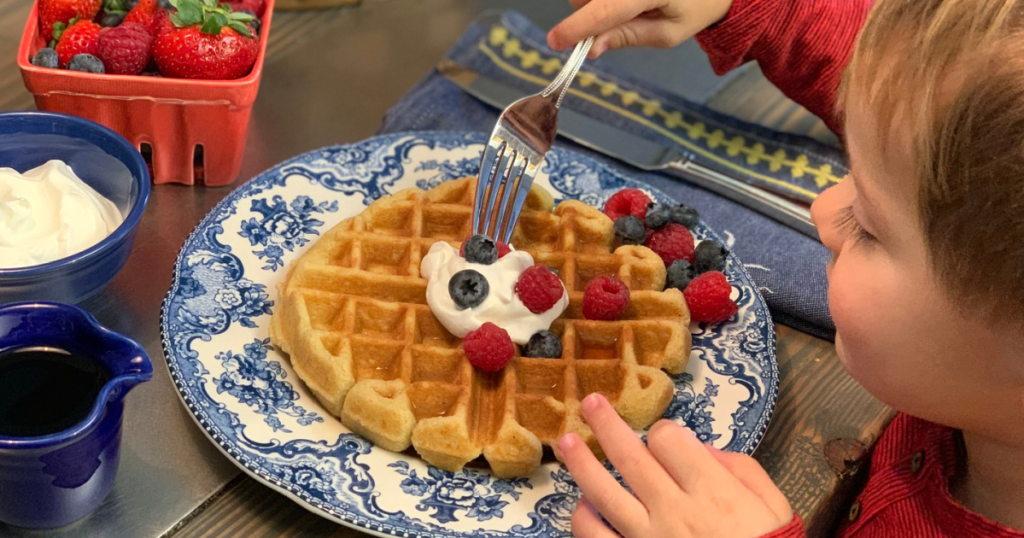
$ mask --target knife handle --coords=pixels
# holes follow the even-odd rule
[[[694,184],[720,195],[788,226],[815,240],[820,240],[817,231],[811,220],[809,207],[786,199],[767,191],[745,183],[709,168],[685,159],[680,159],[668,163],[666,170]]]

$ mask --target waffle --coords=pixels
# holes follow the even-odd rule
[[[681,373],[690,353],[689,313],[679,290],[663,290],[666,269],[658,256],[644,246],[614,246],[612,223],[602,212],[578,201],[564,201],[553,211],[553,199],[537,185],[531,190],[511,242],[560,275],[571,303],[550,329],[562,339],[562,359],[515,358],[502,372],[486,373],[472,367],[460,349],[461,340],[447,332],[425,303],[426,280],[420,276],[420,262],[435,241],[447,241],[457,248],[470,231],[475,178],[446,182],[427,192],[412,188],[377,200],[360,214],[333,227],[293,263],[283,285],[271,329],[273,342],[289,355],[294,370],[329,413],[340,417],[345,426],[386,449],[402,452],[411,446],[430,464],[455,472],[482,454],[497,477],[525,476],[540,464],[544,445],[553,445],[563,434],[576,431],[600,458],[604,455],[578,410],[581,398],[596,391],[604,394],[631,428],[644,429],[661,416],[672,398],[673,383],[665,372]],[[629,306],[619,321],[588,321],[581,315],[583,291],[590,280],[601,275],[618,275],[632,291]]]

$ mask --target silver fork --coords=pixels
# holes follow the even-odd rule
[[[473,214],[473,234],[480,234],[508,243],[526,197],[537,173],[556,136],[558,107],[593,43],[593,36],[577,44],[560,72],[547,88],[540,93],[520,99],[507,107],[500,116],[482,155]]]

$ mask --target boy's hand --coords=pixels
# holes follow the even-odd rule
[[[793,513],[786,499],[759,465],[751,458],[744,455],[723,452],[702,444],[691,431],[669,421],[659,421],[648,432],[648,449],[602,396],[593,393],[582,401],[583,415],[606,453],[635,495],[622,488],[575,433],[566,435],[558,442],[558,452],[583,494],[572,518],[572,534],[578,538],[615,537],[615,530],[626,538],[689,537],[755,538],[783,527],[793,519]],[[601,515],[615,528],[614,532],[601,519]]]
[[[554,27],[548,34],[548,43],[554,50],[562,50],[592,35],[596,38],[588,56],[595,58],[607,50],[627,47],[644,46],[663,48],[675,46],[725,17],[734,0],[569,0],[576,12]]]

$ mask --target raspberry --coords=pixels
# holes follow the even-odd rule
[[[548,267],[541,265],[534,265],[523,271],[515,285],[515,291],[522,303],[534,314],[540,314],[550,309],[561,299],[564,293],[564,288],[560,279]]]
[[[612,221],[616,221],[620,217],[629,215],[644,220],[646,215],[647,205],[652,202],[647,195],[638,189],[623,189],[612,195],[605,204],[603,211]]]
[[[647,206],[651,203],[649,198],[645,195],[632,198],[630,205],[630,215],[644,221],[646,217]]]
[[[610,276],[600,276],[590,281],[585,290],[583,299],[582,310],[584,317],[589,320],[597,320],[612,321],[618,319],[625,310],[630,298],[629,288],[620,279]]]
[[[138,23],[124,22],[120,26],[102,29],[99,34],[98,54],[103,63],[107,73],[129,75],[136,75],[144,69],[151,59],[152,46],[154,38],[147,27]]]
[[[506,244],[500,241],[496,241],[497,245],[498,259],[502,258],[507,254],[511,252],[510,247]],[[465,258],[465,250],[466,244],[475,236],[470,236],[465,239],[460,247],[459,256]]]
[[[265,10],[265,0],[229,0],[224,3],[229,4],[233,11],[248,11],[257,17],[262,17]]]
[[[481,370],[489,372],[496,372],[502,370],[514,356],[515,348],[508,334],[505,330],[490,322],[486,322],[477,329],[467,334],[462,342],[463,350],[470,363]]]
[[[674,223],[670,223],[660,229],[653,231],[643,244],[649,248],[661,257],[667,269],[675,260],[684,259],[692,264],[694,260],[694,239],[691,233],[685,226]]]
[[[732,289],[724,274],[718,271],[709,271],[698,276],[691,281],[684,291],[684,296],[693,321],[712,323],[727,320],[737,312],[737,306],[730,297]]]

